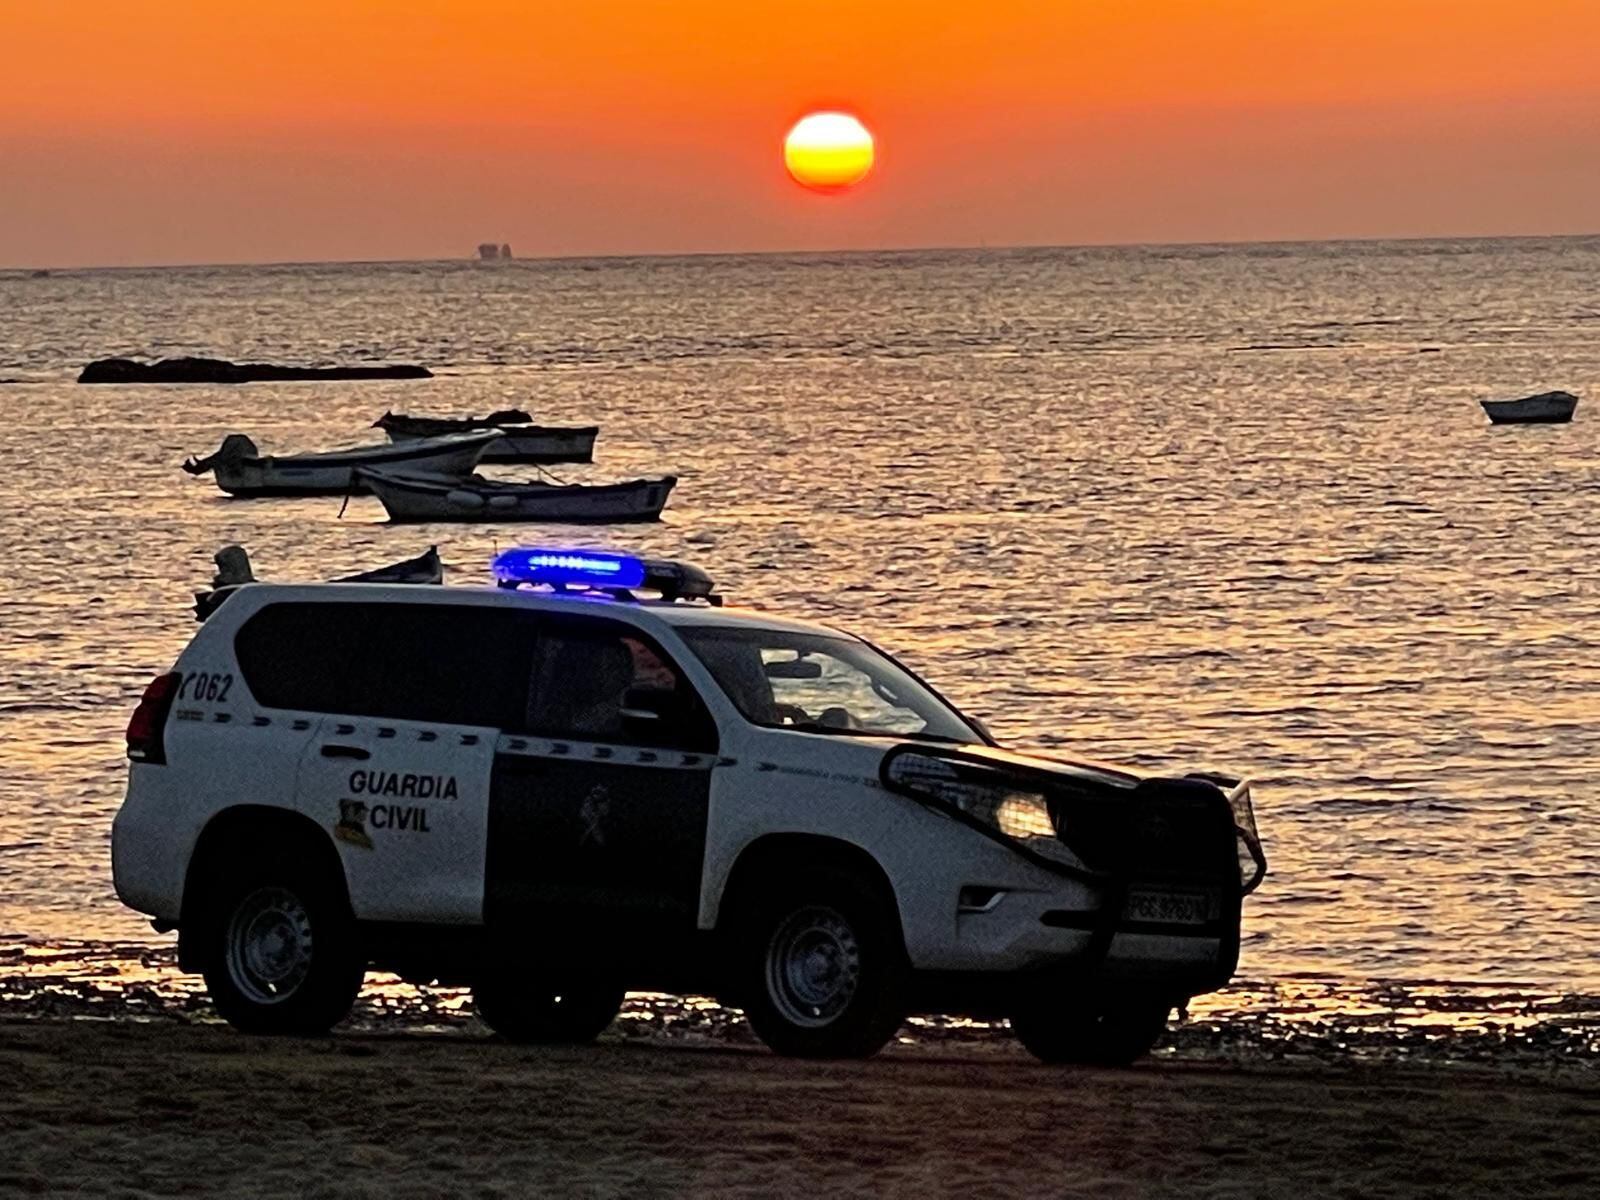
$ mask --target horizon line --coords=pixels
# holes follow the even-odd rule
[[[194,262],[175,261],[112,265],[54,266],[36,263],[0,266],[0,272],[10,274],[44,270],[51,273],[338,266],[390,266],[422,264],[537,263],[660,259],[816,256],[1048,250],[1141,250],[1305,246],[1355,244],[1589,240],[1600,237],[1600,230],[1586,232],[1507,234],[1463,234],[1244,239],[1062,243],[998,243],[793,249],[668,251],[533,254],[509,259],[481,260],[473,256],[359,259],[283,259]]]

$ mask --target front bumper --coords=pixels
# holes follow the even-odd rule
[[[1259,884],[1266,870],[1247,782],[1213,774],[1148,780],[1099,768],[1081,768],[992,751],[918,744],[898,747],[883,758],[883,785],[952,818],[1076,887],[1013,893],[981,912],[961,911],[956,919],[965,959],[998,971],[1049,969],[1069,972],[1089,982],[1148,986],[1187,996],[1214,989],[1229,980],[1238,962],[1242,897]]]

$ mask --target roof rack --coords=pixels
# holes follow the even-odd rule
[[[518,547],[501,552],[493,561],[491,571],[499,587],[510,589],[529,587],[544,588],[558,594],[599,596],[627,602],[638,602],[640,591],[654,593],[664,602],[701,601],[720,608],[722,601],[709,574],[691,564],[665,559],[649,559],[608,551],[536,547]]]

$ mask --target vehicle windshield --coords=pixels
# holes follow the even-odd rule
[[[680,627],[679,632],[743,715],[757,725],[822,733],[907,737],[975,744],[984,740],[966,719],[893,660],[865,643],[847,638],[755,628]]]

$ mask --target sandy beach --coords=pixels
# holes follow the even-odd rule
[[[213,1026],[151,1022],[12,1018],[0,1022],[0,1194],[159,1195],[206,1192],[269,1196],[579,1195],[1348,1196],[1592,1196],[1600,1185],[1600,1088],[1589,1073],[1536,1076],[1473,1068],[1153,1062],[1125,1072],[1039,1067],[1010,1045],[898,1046],[871,1063],[803,1063],[729,1045],[615,1037],[589,1049],[528,1048],[452,1033],[344,1033],[322,1040],[263,1041]]]

